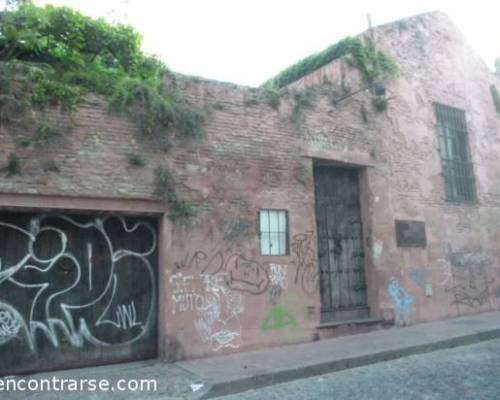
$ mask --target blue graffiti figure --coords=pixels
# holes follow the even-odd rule
[[[414,297],[404,289],[396,278],[391,278],[390,282],[388,286],[388,291],[394,303],[395,313],[395,321],[396,325],[406,325],[409,319],[410,314],[411,314],[414,301]]]

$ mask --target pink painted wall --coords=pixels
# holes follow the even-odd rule
[[[368,297],[373,316],[402,323],[415,323],[500,308],[500,273],[497,257],[500,247],[499,137],[500,119],[492,103],[489,87],[493,82],[500,90],[500,82],[467,46],[453,24],[441,13],[431,13],[374,29],[377,44],[394,56],[401,66],[401,76],[386,83],[390,104],[384,113],[374,110],[371,93],[365,90],[339,103],[331,101],[342,96],[341,85],[353,91],[363,87],[359,74],[339,60],[292,85],[276,111],[268,105],[268,95],[264,90],[179,77],[178,86],[191,100],[207,110],[206,137],[200,141],[177,140],[172,151],[163,152],[157,141],[143,139],[132,121],[122,116],[110,115],[101,99],[89,97],[75,115],[76,126],[55,144],[42,149],[15,145],[27,129],[16,126],[0,126],[1,165],[14,150],[22,157],[22,174],[0,179],[1,205],[8,206],[6,194],[49,196],[80,199],[91,198],[96,209],[100,199],[125,199],[132,202],[154,200],[154,168],[165,163],[174,171],[179,191],[198,206],[198,214],[190,227],[174,226],[165,218],[161,228],[160,279],[160,339],[161,357],[169,360],[211,355],[311,340],[318,336],[320,302],[317,284],[317,252],[312,167],[314,159],[346,163],[361,168],[362,205]],[[460,108],[466,113],[479,202],[473,206],[447,203],[439,154],[433,101]],[[287,209],[290,217],[290,255],[277,257],[260,256],[257,213],[262,208]],[[419,250],[396,247],[394,219],[425,220],[428,246]],[[301,108],[299,118],[291,118],[296,110],[293,89],[310,91],[312,107]],[[142,154],[149,164],[143,168],[130,167],[127,156],[133,152]],[[243,278],[252,284],[225,283],[224,276],[240,274],[243,268],[250,272]],[[61,173],[43,171],[43,160],[56,160]],[[53,112],[46,114],[54,121],[62,121],[63,115]],[[425,296],[425,287],[432,288],[432,297]],[[41,196],[40,207],[51,207]],[[151,208],[158,212],[158,202],[152,202]],[[278,315],[278,323],[265,323]]]

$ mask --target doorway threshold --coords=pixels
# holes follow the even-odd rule
[[[384,323],[383,319],[375,317],[366,317],[368,318],[363,318],[348,320],[343,320],[327,322],[322,322],[316,327],[319,329],[324,329],[337,327],[347,325],[372,325]]]

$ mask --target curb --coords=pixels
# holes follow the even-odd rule
[[[233,394],[249,390],[309,377],[364,366],[381,362],[393,360],[413,355],[422,354],[445,349],[468,345],[495,339],[500,338],[500,328],[476,333],[452,338],[425,344],[412,346],[365,355],[343,359],[312,365],[265,373],[224,382],[215,382],[197,399],[201,400]]]

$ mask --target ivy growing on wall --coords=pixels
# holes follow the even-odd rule
[[[0,13],[0,122],[27,122],[31,110],[54,106],[69,112],[75,109],[85,94],[93,93],[103,96],[108,100],[111,110],[130,114],[147,137],[173,131],[185,138],[198,138],[203,134],[204,112],[189,103],[175,88],[175,78],[158,58],[146,54],[141,50],[142,36],[128,25],[111,24],[102,19],[93,19],[67,7],[37,6],[30,1],[22,1]],[[170,181],[167,185],[171,194],[164,200],[173,207],[172,216],[177,219],[192,215],[190,205],[178,197]],[[60,132],[45,123],[38,122],[32,143],[41,144]],[[8,174],[20,173],[19,160],[15,154],[9,159]],[[143,166],[147,162],[138,156],[128,159],[135,166]],[[155,176],[158,183],[162,175],[157,172]],[[31,143],[24,140],[28,147]]]
[[[58,105],[71,111],[86,93],[92,92],[106,97],[114,110],[131,112],[145,135],[153,135],[168,128],[180,126],[180,134],[185,133],[186,103],[175,90],[166,86],[163,77],[169,73],[162,61],[141,51],[142,37],[130,26],[109,23],[102,19],[94,19],[66,7],[39,7],[25,1],[16,9],[0,13],[0,72],[2,81],[0,106],[4,117],[12,111],[21,112],[31,107],[43,107],[49,105]],[[199,128],[202,122],[201,113],[193,108],[188,116],[190,125],[188,133]]]
[[[348,37],[318,53],[309,56],[284,70],[274,77],[265,82],[262,86],[268,88],[281,88],[305,76],[338,58],[348,56],[348,62],[353,66],[359,69],[366,81],[371,82],[386,76],[396,76],[399,72],[399,67],[392,57],[377,49],[371,40],[364,42],[359,38],[354,38]]]
[[[5,169],[10,177],[10,175],[19,174],[21,171],[21,162],[19,156],[15,153],[11,153],[9,157],[9,160],[7,165]]]
[[[179,195],[175,188],[175,180],[173,174],[167,166],[161,165],[155,170],[155,186],[156,184],[155,193],[161,198],[170,206],[171,210],[169,218],[174,222],[188,223],[191,218],[195,216],[196,212],[193,206]]]

